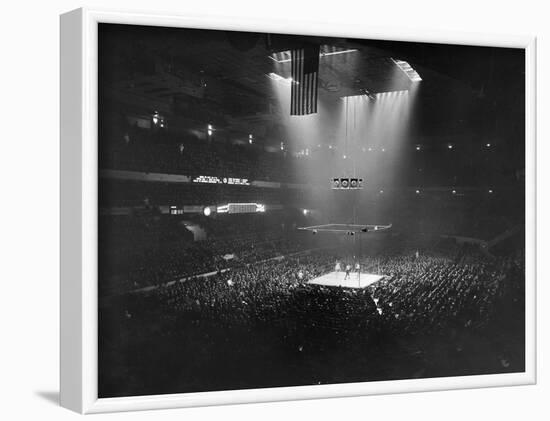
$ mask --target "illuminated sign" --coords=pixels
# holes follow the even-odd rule
[[[249,180],[245,178],[241,178],[225,177],[222,178],[214,176],[208,176],[202,175],[196,177],[192,180],[194,184],[195,183],[216,184],[240,185],[250,185]]]
[[[193,182],[196,183],[205,183],[212,184],[221,183],[221,179],[217,177],[209,176],[202,176],[202,175],[193,179]]]
[[[229,204],[218,206],[217,209],[217,213],[226,213],[230,214],[241,213],[248,213],[265,212],[265,205],[261,204],[253,203],[227,203]]]
[[[223,178],[222,182],[227,184],[234,185],[250,185],[250,181],[249,183],[248,179],[234,178],[233,178]]]
[[[184,209],[176,206],[170,206],[169,211],[170,214],[173,215],[183,215],[184,213]]]

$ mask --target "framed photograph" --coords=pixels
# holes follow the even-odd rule
[[[535,383],[535,39],[526,37],[372,30],[367,27],[272,21],[255,21],[81,9],[61,15],[61,405],[85,413],[529,384]]]

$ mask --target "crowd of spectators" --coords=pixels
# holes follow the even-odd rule
[[[289,254],[312,247],[309,236],[299,235],[295,229],[295,220],[287,214],[276,213],[271,215],[231,215],[230,222],[224,218],[217,219],[204,217],[180,218],[169,215],[146,216],[142,217],[112,216],[100,218],[99,252],[100,260],[100,295],[111,295],[164,284],[177,280],[261,261]],[[195,242],[193,235],[187,228],[188,225],[200,226],[205,232],[205,238]]]
[[[159,140],[158,136],[151,136],[146,130],[134,129],[131,135],[125,134],[104,145],[100,150],[100,162],[102,168],[189,175],[189,176],[208,175],[242,178],[253,180],[284,182],[294,182],[299,179],[300,169],[291,156],[282,153],[265,151],[252,145],[237,145],[214,141],[197,139],[188,136],[164,135]],[[223,168],[223,174],[218,173]]]
[[[211,136],[206,135],[206,125],[203,133],[185,133],[173,131],[169,129],[155,130],[127,125],[100,135],[100,168],[188,175],[211,175],[268,181],[298,183],[304,180],[322,182],[327,176],[323,169],[328,162],[334,168],[347,167],[338,145],[314,144],[300,151],[284,149],[249,142],[245,134],[242,140],[228,139],[215,133]],[[420,151],[406,149],[407,154],[398,156],[392,153],[380,154],[378,149],[359,147],[351,153],[360,155],[362,163],[369,169],[378,167],[379,171],[369,171],[369,182],[381,186],[387,183],[387,172],[383,169],[389,167],[403,173],[402,178],[408,186],[499,186],[522,185],[520,173],[509,169],[502,171],[504,151],[493,146],[489,147],[464,139],[461,145],[456,145],[451,149],[447,149],[445,144],[424,148]]]
[[[445,253],[430,251],[416,255],[412,250],[375,256],[364,256],[354,261],[359,262],[363,271],[382,274],[385,278],[367,290],[379,309],[373,315],[410,332],[442,328],[449,323],[466,325],[487,323],[495,299],[502,289],[519,280],[507,277],[511,267],[519,265],[522,260],[491,260],[473,246],[464,246],[452,253]],[[295,257],[249,265],[219,274],[208,280],[191,280],[158,290],[157,294],[169,298],[165,303],[168,309],[186,311],[185,302],[194,301],[203,315],[210,313],[225,319],[233,317],[257,321],[259,308],[262,312],[261,317],[268,315],[279,318],[288,311],[286,298],[291,297],[293,289],[305,288],[314,295],[331,295],[332,287],[317,287],[306,284],[309,280],[333,269],[332,261],[352,263],[354,259],[324,250]],[[364,290],[350,290],[347,296],[364,298]],[[351,309],[338,313],[338,317],[344,317],[357,311]],[[362,305],[369,307],[370,301],[366,300]],[[324,314],[322,306],[316,310]]]
[[[299,193],[289,189],[271,188],[263,188],[251,186],[230,186],[218,184],[173,183],[169,182],[151,182],[103,180],[100,189],[100,203],[105,206],[122,207],[142,206],[146,204],[151,206],[160,205],[203,205],[224,204],[230,202],[248,203],[252,202],[273,205],[288,203],[297,197]]]
[[[331,350],[337,349],[339,357],[346,356],[356,360],[343,363],[342,375],[355,366],[357,379],[375,379],[382,375],[357,364],[376,350],[388,352],[385,375],[407,378],[428,375],[452,375],[521,370],[523,362],[521,343],[523,308],[523,257],[517,254],[502,258],[491,258],[475,247],[440,244],[431,247],[413,248],[401,241],[388,240],[388,244],[376,252],[353,257],[349,252],[326,249],[290,255],[276,259],[245,264],[207,278],[193,278],[158,288],[122,301],[114,316],[131,334],[146,340],[137,330],[154,328],[164,338],[178,339],[180,334],[193,336],[193,346],[189,344],[176,365],[189,366],[184,360],[200,349],[214,344],[230,358],[235,358],[244,368],[247,364],[274,364],[281,358],[297,364],[305,358],[311,359],[317,371],[313,373],[294,367],[296,376],[290,375],[291,383],[313,384],[338,380],[338,375],[328,373],[318,366]],[[359,262],[363,271],[384,275],[382,280],[364,289],[353,289],[312,285],[308,281],[334,269],[335,260],[345,264]],[[247,387],[266,386],[252,375],[242,374],[247,380],[241,379]],[[439,355],[432,355],[434,341],[446,350],[445,360]],[[250,340],[239,342],[238,334],[253,335],[258,334],[257,344]],[[283,347],[282,356],[270,353],[269,347]],[[399,359],[400,352],[407,356],[390,368],[393,358]],[[125,345],[130,351],[136,343],[130,339]],[[267,338],[262,336],[270,331],[277,339]],[[268,362],[260,362],[261,353]]]

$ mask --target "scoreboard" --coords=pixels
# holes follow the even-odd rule
[[[201,175],[192,179],[192,183],[215,184],[240,185],[246,185],[246,186],[250,185],[250,181],[245,178],[225,177],[209,176],[205,175]]]
[[[331,179],[331,186],[333,190],[340,190],[359,189],[363,189],[363,179],[361,178],[336,177]]]

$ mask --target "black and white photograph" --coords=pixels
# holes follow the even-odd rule
[[[357,38],[99,23],[97,46],[98,233],[97,390],[99,398],[359,383],[520,373],[526,372],[526,60],[525,49]]]

